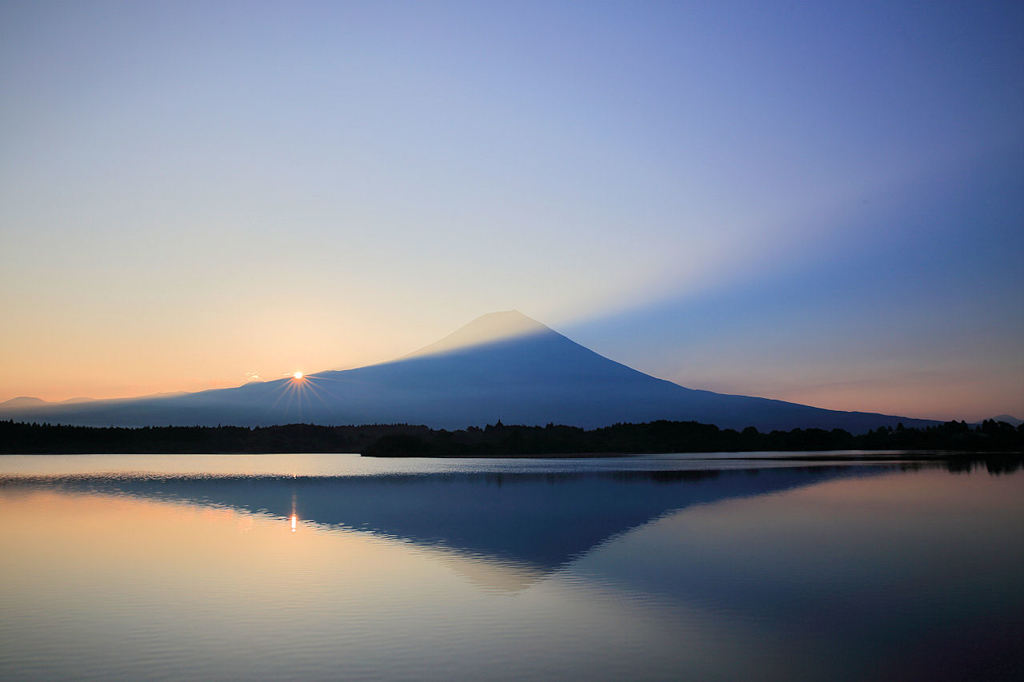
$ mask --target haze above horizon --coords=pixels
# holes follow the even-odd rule
[[[4,128],[0,176],[0,401],[26,394],[50,400],[191,391],[388,361],[427,345],[487,311],[515,308],[609,358],[688,387],[914,417],[977,419],[1003,413],[1024,416],[1024,6],[1019,3],[860,3],[855,6],[770,7],[755,3],[507,3],[73,3],[38,2],[0,6],[0,71]]]

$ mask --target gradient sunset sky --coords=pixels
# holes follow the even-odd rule
[[[1024,2],[217,2],[0,2],[0,400],[26,394],[52,400],[203,389],[388,360],[430,343],[483,313],[515,308],[615,360],[689,387],[918,417],[975,419],[1008,412],[1024,418]]]

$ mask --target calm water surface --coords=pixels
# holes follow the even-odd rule
[[[921,463],[743,461],[689,455],[589,460],[378,460],[349,455],[171,456],[0,456],[0,679],[764,679],[1021,679],[1024,632],[1024,472],[979,466],[960,472]]]

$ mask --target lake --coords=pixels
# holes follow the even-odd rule
[[[707,680],[1022,679],[1024,664],[1024,470],[1002,464],[830,459],[801,462],[717,454],[545,460],[381,460],[349,455],[148,455],[0,456],[0,679],[456,679]]]

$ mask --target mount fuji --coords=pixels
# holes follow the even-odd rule
[[[484,315],[443,339],[412,354],[390,362],[341,371],[327,371],[305,376],[192,393],[75,403],[38,403],[21,399],[0,404],[0,418],[91,426],[204,425],[267,425],[300,422],[334,425],[405,423],[452,429],[498,422],[531,425],[553,423],[592,428],[622,422],[643,422],[661,419],[709,423],[724,428],[756,427],[760,430],[803,428],[841,428],[855,433],[882,426],[921,426],[935,422],[871,413],[835,411],[776,400],[690,389],[649,375],[599,355],[515,310]]]

